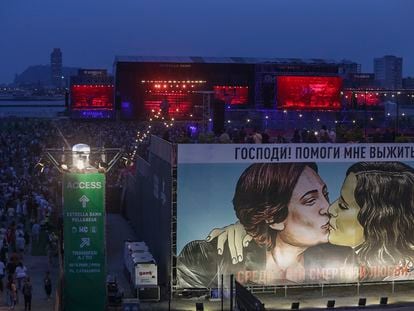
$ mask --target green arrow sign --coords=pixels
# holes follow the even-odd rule
[[[66,173],[63,179],[63,208],[64,230],[64,311],[101,311],[105,309],[106,301],[106,271],[105,248],[105,175],[97,173],[86,173],[82,174]]]

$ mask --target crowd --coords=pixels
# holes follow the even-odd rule
[[[57,120],[25,119],[12,118],[1,120],[0,129],[0,289],[6,292],[8,302],[11,307],[17,302],[19,293],[28,300],[31,292],[30,273],[24,266],[24,257],[38,241],[42,231],[48,234],[47,251],[51,266],[58,250],[58,237],[54,233],[59,231],[57,227],[59,215],[58,210],[61,203],[61,179],[58,171],[49,163],[39,163],[45,148],[68,148],[78,143],[88,144],[92,147],[122,148],[125,154],[131,154],[137,145],[137,131],[148,131],[148,123],[105,121],[76,121],[67,119]],[[286,131],[262,130],[254,128],[228,128],[218,135],[201,133],[199,126],[177,122],[168,128],[161,124],[153,124],[150,132],[172,142],[257,143],[366,142],[368,137],[360,129],[344,130],[339,127],[335,129],[329,129],[325,126],[315,129],[300,129]],[[390,130],[377,130],[369,134],[369,142],[390,142],[395,140],[395,134]],[[121,187],[122,183],[121,177],[122,163],[118,163],[107,176],[107,187]],[[148,144],[138,144],[138,154],[145,155]],[[45,285],[45,292],[50,296],[49,285]],[[47,274],[45,284],[51,277]],[[30,309],[29,305],[25,308]]]
[[[50,220],[52,212],[55,208],[54,185],[57,177],[57,173],[45,167],[45,174],[40,174],[35,171],[35,165],[44,146],[53,139],[45,121],[31,121],[19,119],[3,120],[0,124],[0,290],[5,293],[5,300],[12,309],[18,303],[20,295],[24,298],[26,311],[31,309],[32,286],[29,272],[24,263],[26,255],[36,239],[37,242],[40,232],[40,228],[50,229]]]
[[[412,138],[402,136],[396,137],[394,130],[389,128],[381,129],[378,128],[367,131],[358,127],[351,128],[347,128],[339,126],[335,128],[328,128],[323,125],[321,127],[309,129],[287,129],[283,130],[267,129],[259,129],[255,127],[247,128],[248,127],[235,128],[229,127],[219,133],[215,134],[213,132],[207,133],[186,130],[185,126],[168,130],[161,136],[172,142],[183,143],[279,143],[364,143],[395,142],[393,141],[408,142]]]
[[[60,204],[60,189],[61,185],[59,173],[49,162],[40,162],[44,148],[68,148],[77,143],[84,143],[89,144],[93,147],[121,147],[128,151],[132,148],[132,140],[136,134],[137,128],[135,124],[127,123],[113,124],[109,122],[96,123],[80,122],[65,120],[44,120],[11,118],[1,120],[0,127],[0,290],[4,296],[4,300],[12,309],[23,297],[25,304],[25,310],[31,310],[32,285],[30,271],[26,268],[25,261],[32,249],[42,244],[41,237],[45,235],[46,243],[44,251],[48,258],[49,270],[55,264],[58,248],[58,236],[54,233],[59,231],[57,227],[59,215],[57,211]],[[49,271],[45,271],[44,282],[44,289],[46,296],[49,300],[52,292],[52,283]],[[108,183],[117,184],[116,171],[113,178]]]
[[[229,126],[220,131],[212,131],[206,132],[202,131],[202,125],[195,122],[189,123],[180,122],[169,128],[161,127],[154,131],[155,134],[169,141],[176,143],[365,143],[396,142],[412,142],[414,138],[401,131],[397,135],[394,127],[387,128],[371,127],[365,128],[357,124],[339,124],[329,128],[325,125],[312,128],[298,128],[294,129],[290,128],[283,129],[261,128],[253,126],[247,126],[235,127]]]
[[[133,149],[133,142],[138,128],[137,124],[124,122],[115,124],[111,122],[80,122],[68,120],[44,120],[11,118],[1,120],[0,127],[0,281],[0,291],[4,292],[6,302],[12,309],[19,301],[19,296],[25,299],[25,310],[30,310],[32,288],[30,273],[26,267],[25,260],[26,255],[41,244],[42,236],[46,239],[44,252],[49,260],[49,270],[56,262],[59,242],[58,237],[59,209],[61,202],[61,179],[59,171],[45,161],[40,162],[44,148],[68,148],[77,143],[85,143],[93,147],[113,147],[122,148],[127,152]],[[47,298],[51,295],[51,281],[49,272],[45,270],[44,288]],[[118,184],[119,170],[115,168],[107,183],[111,186]]]

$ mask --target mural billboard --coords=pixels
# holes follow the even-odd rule
[[[178,146],[177,217],[177,288],[213,288],[218,286],[219,276],[234,274],[237,281],[246,285],[281,285],[385,281],[414,279],[414,235],[414,144],[280,144],[276,145],[232,144],[184,144]]]

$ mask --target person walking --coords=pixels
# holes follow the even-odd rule
[[[17,281],[18,285],[18,289],[21,290],[23,282],[27,276],[27,269],[23,264],[22,262],[19,262],[15,270],[15,277]]]
[[[51,272],[47,271],[45,276],[44,279],[44,287],[47,298],[47,300],[50,300],[52,289],[52,283],[50,277],[50,273]]]
[[[22,291],[24,296],[25,311],[31,311],[32,292],[32,285],[30,281],[30,277],[27,277],[25,280]]]
[[[17,252],[20,256],[22,259],[24,252],[25,254],[25,242],[24,233],[19,232],[16,237],[16,248]]]
[[[54,264],[54,259],[57,255],[58,251],[58,239],[57,235],[53,232],[49,235],[49,240],[47,245],[46,247],[46,251],[48,256],[48,260],[49,268],[53,268],[52,267]]]
[[[17,287],[13,278],[14,277],[11,277],[9,282],[9,286],[10,304],[10,309],[14,309],[17,303]]]
[[[9,307],[11,304],[11,285],[13,276],[12,275],[8,275],[6,285],[6,302]]]
[[[4,262],[3,262],[0,257],[0,291],[2,294],[3,290],[3,279],[5,275],[5,266]]]
[[[36,244],[39,243],[40,228],[40,224],[37,222],[35,222],[32,226],[32,244]]]

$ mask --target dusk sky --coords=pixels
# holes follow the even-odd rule
[[[0,0],[0,83],[12,82],[15,73],[21,73],[28,65],[48,64],[51,50],[56,46],[62,49],[64,66],[111,69],[115,55],[218,56],[238,56],[265,57],[349,59],[361,63],[363,72],[371,72],[373,68],[373,58],[389,54],[403,57],[403,76],[414,75],[414,43],[412,39],[414,0],[210,0],[206,1],[188,0],[112,0],[40,0],[32,1],[14,0],[10,1]]]

